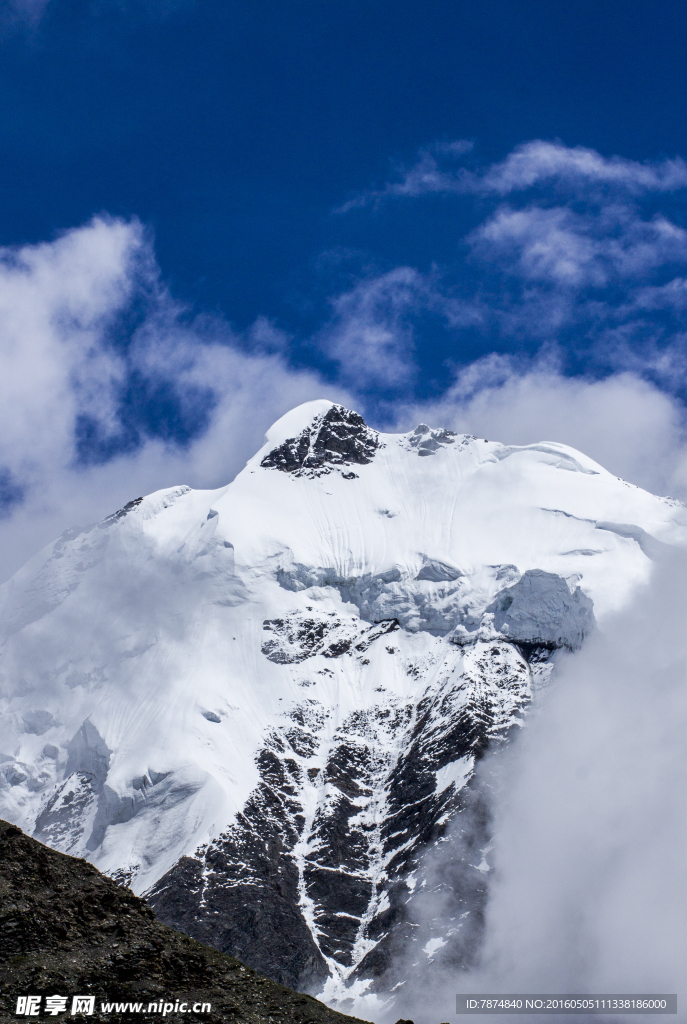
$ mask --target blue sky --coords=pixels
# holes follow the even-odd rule
[[[564,5],[526,0],[457,0],[427,4],[349,0],[344,4],[163,0],[6,0],[0,19],[0,358],[4,366],[0,500],[10,541],[23,555],[58,527],[138,491],[179,481],[214,487],[235,473],[273,419],[293,403],[322,395],[354,404],[377,426],[406,428],[420,417],[522,443],[546,435],[585,448],[616,471],[652,488],[683,488],[687,281],[685,51],[687,19],[683,3],[607,0]]]

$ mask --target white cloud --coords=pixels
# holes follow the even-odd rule
[[[456,161],[472,149],[471,144],[461,141],[450,144],[437,144],[421,149],[414,165],[402,172],[400,181],[387,183],[382,189],[366,192],[344,204],[338,212],[346,212],[353,208],[395,197],[412,197],[433,193],[481,194],[503,196],[541,186],[562,183],[568,188],[583,189],[587,195],[596,187],[631,195],[641,195],[652,192],[668,192],[687,188],[687,163],[679,157],[660,161],[636,161],[616,156],[604,157],[594,150],[580,146],[568,147],[559,142],[533,140],[515,148],[504,160],[477,171],[447,166],[447,160]]]
[[[636,374],[625,372],[599,380],[566,376],[559,370],[555,356],[544,354],[532,361],[492,355],[459,371],[453,385],[437,400],[396,410],[398,427],[406,430],[421,421],[511,444],[528,444],[546,440],[568,444],[587,454],[615,474],[652,491],[687,498],[687,440],[683,405]]]
[[[281,337],[262,320],[255,326],[256,353],[242,351],[226,325],[190,321],[160,284],[151,241],[138,222],[98,218],[51,243],[0,251],[0,497],[20,499],[6,502],[0,525],[1,577],[19,567],[36,549],[68,527],[97,520],[139,494],[180,482],[207,488],[228,482],[260,445],[266,428],[281,414],[300,402],[324,396],[354,404],[344,390],[325,386],[315,373],[291,371],[278,351]],[[133,378],[145,394],[161,392],[191,425],[188,438],[168,437],[141,419],[137,403],[126,396]],[[106,455],[84,459],[77,429],[86,421]],[[138,304],[146,312],[130,339],[123,326]]]
[[[617,281],[634,281],[658,267],[677,261],[683,263],[687,261],[687,232],[662,216],[644,220],[633,209],[612,204],[597,215],[577,213],[566,207],[543,208],[534,206],[519,210],[503,206],[468,238],[479,258],[497,265],[502,264],[525,280],[551,283],[563,288],[600,288]]]
[[[95,415],[106,430],[114,425],[116,388],[124,373],[123,361],[114,349],[103,344],[103,336],[115,315],[125,308],[131,297],[135,277],[148,268],[139,261],[146,248],[140,224],[94,220],[88,227],[67,234],[53,243],[0,251],[0,357],[4,371],[0,380],[0,430],[3,464],[28,485],[39,479],[47,462],[59,461],[72,444],[75,418],[79,413]],[[40,446],[31,442],[41,437]]]
[[[658,566],[650,586],[623,615],[589,640],[582,652],[566,660],[546,701],[507,756],[502,790],[495,808],[494,879],[487,918],[485,969],[504,986],[515,985],[517,990],[682,992],[687,981],[687,920],[682,909],[687,901],[687,819],[683,811],[687,764],[684,735],[687,724],[687,643],[682,622],[687,593],[685,553],[674,553],[669,564]]]
[[[380,190],[373,190],[354,197],[342,205],[336,212],[344,213],[372,202],[376,203],[387,197],[412,197],[428,193],[466,191],[460,184],[466,177],[466,171],[460,170],[457,174],[442,170],[440,166],[440,158],[458,159],[473,149],[473,143],[466,140],[458,140],[451,143],[436,143],[419,151],[415,164],[409,169],[401,170],[402,179],[396,182],[388,183]]]
[[[411,267],[399,267],[389,272],[357,282],[352,289],[332,299],[334,316],[331,322],[319,335],[319,343],[329,358],[338,364],[341,379],[363,390],[373,387],[389,388],[404,384],[416,374],[412,318],[419,310],[431,308],[437,296],[430,282]]]
[[[484,322],[491,324],[503,338],[557,340],[566,331],[566,343],[589,364],[609,370],[629,369],[661,379],[668,388],[679,391],[684,383],[685,344],[684,326],[677,317],[684,307],[684,277],[674,275],[675,269],[687,267],[687,232],[664,216],[645,218],[632,207],[614,203],[581,213],[566,206],[543,207],[532,204],[523,209],[500,208],[468,236],[473,262],[480,267],[481,285],[477,298],[465,297],[463,306],[475,305]]]
[[[534,140],[517,147],[505,160],[489,168],[483,176],[473,176],[468,180],[475,191],[492,192],[503,195],[554,180],[582,183],[586,189],[593,184],[604,184],[637,194],[656,191],[670,191],[687,187],[687,164],[680,158],[649,162],[639,162],[616,156],[604,158],[597,151],[580,146],[567,148],[563,143]]]
[[[428,193],[480,194],[487,209],[484,219],[461,239],[456,238],[455,259],[428,272],[402,270],[416,275],[414,305],[408,302],[402,318],[389,316],[381,306],[374,321],[374,338],[384,338],[384,348],[399,350],[398,368],[408,356],[412,317],[418,320],[424,308],[438,314],[455,334],[455,349],[460,354],[462,330],[468,328],[497,348],[557,342],[562,344],[597,374],[626,369],[650,377],[676,393],[683,388],[687,353],[684,326],[677,318],[684,308],[687,261],[687,231],[679,224],[679,211],[672,217],[655,211],[655,198],[687,188],[687,165],[680,159],[642,163],[617,157],[606,158],[592,150],[536,140],[517,147],[504,160],[476,171],[447,167],[447,159],[463,158],[466,145],[428,147],[402,179],[350,202],[348,207],[391,196],[410,197]],[[364,289],[372,295],[378,283],[368,278]],[[387,294],[394,283],[394,272],[388,275]],[[340,330],[343,345],[349,338],[345,330]]]
[[[419,928],[445,937],[447,957],[432,968],[420,964],[412,939],[399,955],[396,976],[407,980],[392,1005],[374,1014],[379,1022],[409,1017],[440,1020],[455,1009],[456,993],[528,994],[677,993],[679,1001],[687,983],[687,858],[687,817],[684,812],[687,753],[684,737],[687,726],[687,639],[683,625],[687,588],[687,552],[675,548],[665,563],[657,563],[652,580],[618,616],[608,619],[577,654],[558,657],[552,681],[531,707],[523,728],[505,745],[493,749],[476,769],[476,785],[453,829],[423,862],[420,871],[427,881],[427,895],[420,905]],[[481,887],[468,872],[477,866],[488,888],[484,928]],[[533,1022],[541,1017],[524,1013],[518,1020]],[[462,969],[454,961],[467,953]],[[372,1004],[357,1012],[375,1012]]]
[[[648,309],[646,310],[672,308],[679,310],[687,309],[687,279],[678,277],[664,285],[639,288],[635,294],[634,304],[637,309]]]
[[[561,208],[545,210],[540,209],[518,210],[503,208],[472,234],[473,245],[482,258],[507,257],[521,276],[531,280],[548,280],[563,286],[577,286],[584,284],[600,285],[604,283],[603,269],[598,266],[598,254],[593,241],[579,223],[575,224],[571,212]]]

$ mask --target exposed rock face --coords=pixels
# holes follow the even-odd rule
[[[351,1020],[309,997],[295,993],[263,977],[236,960],[204,946],[157,921],[148,905],[85,862],[55,851],[24,835],[19,828],[0,820],[0,1021],[14,1021],[17,997],[28,994],[44,998],[58,994],[67,997],[67,1015],[74,995],[95,995],[95,1014],[68,1018],[84,1020],[139,1020],[150,1004],[184,1002],[190,1007],[183,1020],[246,1024],[342,1024]],[[102,1011],[102,1003],[138,1004],[143,1008],[129,1013],[122,1009]],[[193,1013],[192,1005],[210,1004],[211,1012]]]
[[[368,427],[359,414],[334,405],[322,416],[315,420],[311,427],[306,427],[298,437],[288,439],[263,458],[261,464],[262,468],[273,468],[298,475],[320,475],[330,472],[333,467],[368,464],[372,459],[379,444],[379,435]],[[355,479],[355,473],[343,474],[346,479]]]
[[[102,527],[116,522],[136,509],[140,505],[143,500],[143,497],[139,497],[128,502],[123,507],[104,519],[100,525]]]
[[[288,725],[272,734],[257,760],[262,781],[234,825],[198,855],[182,859],[147,895],[160,918],[208,943],[249,959],[254,967],[286,984],[317,990],[336,968],[364,978],[387,973],[394,950],[407,938],[410,890],[406,880],[426,848],[444,833],[447,824],[462,809],[466,795],[461,789],[490,742],[503,735],[518,720],[531,695],[533,672],[515,645],[500,641],[478,642],[465,651],[441,638],[432,639],[420,658],[404,649],[403,634],[394,620],[371,627],[348,622],[293,618],[264,623],[270,639],[262,647],[267,658],[286,667],[314,658],[343,659],[364,675],[372,660],[387,659],[411,681],[420,676],[432,680],[416,697],[403,700],[380,685],[378,700],[337,720],[331,709],[312,697],[292,709]],[[547,669],[543,660],[534,673]],[[478,875],[480,893],[485,879]]]
[[[415,450],[420,457],[427,457],[433,455],[443,446],[455,443],[456,433],[445,429],[433,430],[425,424],[419,424],[407,439],[408,450]],[[463,435],[462,444],[458,446],[463,448],[466,442],[475,438],[470,435]]]
[[[391,633],[399,627],[396,619],[383,620],[371,627],[346,620],[313,618],[296,613],[283,619],[264,620],[263,628],[270,636],[262,645],[261,651],[270,661],[281,664],[298,663],[320,654],[329,659],[336,658],[347,653],[364,653],[373,641],[384,635]]]

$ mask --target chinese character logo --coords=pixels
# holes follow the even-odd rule
[[[32,1016],[38,1016],[40,1010],[41,996],[27,995],[29,996],[18,996],[15,1015]]]
[[[95,1001],[95,996],[74,996],[72,1001],[71,1014],[72,1016],[78,1013],[81,1013],[87,1015],[91,1015],[94,1013]]]
[[[56,995],[46,997],[45,1004],[45,1013],[54,1016],[60,1013],[66,1012],[67,1006],[67,997]]]

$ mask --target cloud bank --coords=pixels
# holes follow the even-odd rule
[[[270,327],[261,320],[251,334],[252,350],[223,323],[194,316],[174,302],[160,280],[151,238],[138,222],[98,218],[50,243],[0,251],[0,514],[0,539],[4,553],[0,570],[4,576],[19,567],[35,550],[72,524],[84,525],[111,512],[138,494],[179,483],[212,488],[228,482],[260,445],[266,428],[281,414],[301,402],[327,394],[350,403],[346,390],[325,384],[316,374],[291,370],[281,354],[267,351]]]
[[[494,877],[487,916],[487,935],[482,961],[490,975],[504,983],[579,991],[686,991],[687,920],[681,909],[687,901],[687,819],[684,813],[687,755],[683,740],[687,719],[687,641],[680,625],[687,596],[685,554],[679,554],[671,563],[659,566],[649,587],[629,611],[592,639],[580,654],[562,664],[550,695],[505,760],[508,764],[495,809]]]
[[[678,1016],[687,981],[687,922],[683,910],[687,897],[687,821],[684,811],[687,759],[684,736],[687,720],[687,641],[682,624],[687,592],[687,556],[683,551],[655,568],[653,579],[621,615],[607,621],[579,653],[560,659],[553,680],[515,738],[480,764],[480,793],[490,795],[490,838],[477,834],[477,848],[466,843],[464,827],[457,828],[427,866],[433,895],[426,903],[427,920],[418,922],[421,938],[434,933],[433,959],[414,970],[417,951],[404,969],[408,982],[392,1007],[376,1016],[381,1020],[409,1017],[421,1023],[454,1013],[456,992],[525,994],[678,993]],[[481,947],[476,953],[469,920],[476,906],[464,918],[465,865],[476,865],[483,854],[480,870],[487,869],[488,895]],[[450,955],[472,943],[473,968],[460,971],[450,965]],[[596,1020],[581,1014],[575,1020]]]

